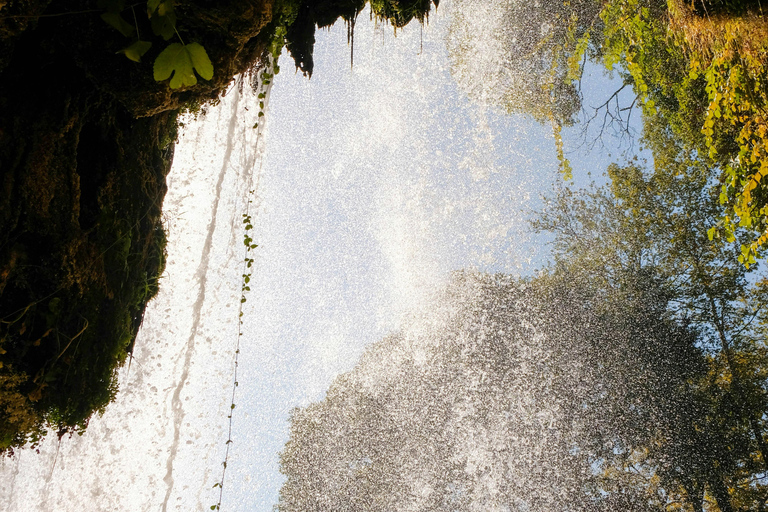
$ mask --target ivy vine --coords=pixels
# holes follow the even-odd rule
[[[258,246],[252,236],[253,225],[251,211],[255,189],[254,185],[249,185],[246,211],[242,215],[244,256],[242,267],[241,296],[238,311],[238,330],[234,356],[233,383],[228,417],[228,431],[224,459],[222,463],[222,471],[220,479],[212,486],[219,489],[218,503],[210,506],[210,510],[220,510],[230,449],[233,442],[232,436],[233,414],[236,407],[235,400],[238,387],[238,366],[240,350],[240,341],[243,335],[243,329],[244,305],[247,301],[247,293],[251,291],[250,284],[254,262],[251,251],[255,250]],[[258,89],[259,109],[257,119],[263,119],[273,77],[279,70],[274,57],[271,57],[266,69],[258,75]],[[258,122],[253,125],[253,129],[259,129]],[[262,134],[258,132],[257,138]]]

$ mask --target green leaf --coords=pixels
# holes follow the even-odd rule
[[[158,4],[157,11],[158,15],[162,16],[166,16],[174,12],[173,0],[161,0]]]
[[[176,19],[175,13],[170,12],[166,15],[162,16],[156,14],[150,18],[151,26],[154,34],[163,37],[163,39],[167,41],[173,37],[175,33]]]
[[[197,80],[194,73],[191,58],[184,45],[177,43],[173,43],[160,53],[154,62],[153,71],[155,81],[162,81],[172,77],[170,87],[174,89],[184,86],[191,86],[196,84]]]
[[[213,66],[203,46],[197,43],[189,43],[186,47],[191,57],[194,68],[201,77],[206,80],[212,79],[214,71]]]
[[[117,53],[121,53],[131,60],[136,62],[140,62],[140,58],[151,48],[152,44],[151,42],[138,40],[131,45],[117,52]]]
[[[117,30],[126,37],[128,37],[132,35],[135,29],[134,26],[125,21],[122,17],[119,12],[113,11],[109,11],[101,14],[101,18],[108,24]]]
[[[147,12],[148,16],[152,16],[152,15],[158,8],[162,0],[148,0],[147,3]]]
[[[208,80],[213,77],[213,67],[203,47],[197,43],[185,45],[178,43],[173,43],[160,53],[154,63],[153,73],[155,81],[163,81],[171,77],[170,85],[171,89],[176,89],[182,86],[194,86],[197,82],[195,71],[204,79]]]

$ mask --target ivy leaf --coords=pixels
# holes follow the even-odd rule
[[[204,48],[199,43],[192,43],[185,45],[178,43],[173,43],[160,53],[154,63],[153,69],[154,79],[159,82],[168,79],[173,75],[170,82],[170,89],[176,89],[182,86],[194,86],[197,82],[195,71],[204,79],[209,80],[213,77],[213,66]]]
[[[173,13],[174,9],[174,4],[173,0],[147,0],[147,13],[150,18],[156,11],[158,16],[165,16]]]
[[[188,86],[196,85],[197,81],[193,69],[191,57],[185,46],[179,43],[173,43],[160,53],[154,62],[153,71],[155,81],[163,81],[173,76],[170,83],[170,87],[175,90],[183,85]]]
[[[134,26],[125,21],[122,17],[119,12],[113,11],[109,11],[101,14],[101,18],[108,24],[117,30],[126,37],[128,37],[132,35],[135,29]]]
[[[158,5],[157,13],[161,16],[165,16],[173,13],[174,9],[172,0],[162,0]]]
[[[138,40],[131,45],[117,52],[125,55],[129,59],[135,62],[140,62],[140,58],[151,48],[152,44],[151,42]]]

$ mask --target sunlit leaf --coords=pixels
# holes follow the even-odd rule
[[[185,86],[194,86],[197,82],[195,71],[203,78],[207,80],[211,79],[213,75],[213,67],[204,48],[196,42],[186,45],[178,43],[173,43],[160,53],[154,63],[154,79],[161,82],[171,77],[170,88],[175,89]]]
[[[191,57],[192,63],[196,71],[203,79],[208,80],[212,79],[214,70],[210,59],[205,49],[199,43],[192,43],[185,46]]]
[[[158,5],[157,9],[157,13],[161,16],[166,16],[173,12],[173,0],[161,0]]]
[[[147,3],[147,10],[148,16],[151,16],[158,8],[158,7],[162,1],[163,0],[148,0]]]

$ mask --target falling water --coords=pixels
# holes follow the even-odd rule
[[[119,395],[102,417],[94,417],[82,438],[45,439],[38,453],[22,450],[16,458],[3,461],[2,500],[6,510],[30,511],[91,510],[201,510],[216,502],[217,494],[210,487],[220,478],[233,359],[237,333],[237,307],[240,301],[242,249],[241,214],[247,210],[248,190],[259,186],[258,156],[262,150],[261,131],[253,129],[259,110],[256,95],[247,78],[239,77],[217,106],[184,116],[164,207],[165,223],[168,234],[168,259],[159,295],[149,304],[130,366],[121,370]]]
[[[450,2],[443,2],[426,27],[410,26],[397,33],[368,20],[364,12],[355,27],[355,67],[351,70],[344,26],[318,35],[313,80],[282,71],[272,92],[266,132],[254,128],[259,111],[252,87],[240,79],[216,105],[184,118],[164,206],[169,256],[159,295],[149,304],[130,368],[122,369],[119,395],[102,417],[94,417],[82,438],[45,439],[38,454],[27,450],[3,462],[0,495],[7,511],[114,510],[204,510],[218,501],[216,488],[224,455],[241,282],[242,242],[241,216],[251,196],[258,248],[245,321],[234,438],[223,510],[271,510],[283,479],[277,472],[277,455],[287,437],[288,412],[321,397],[335,376],[350,369],[367,345],[399,327],[403,318],[435,293],[455,269],[466,268],[522,274],[539,262],[524,216],[557,173],[550,130],[527,118],[508,116],[469,101],[452,78],[445,42],[452,12]]]

